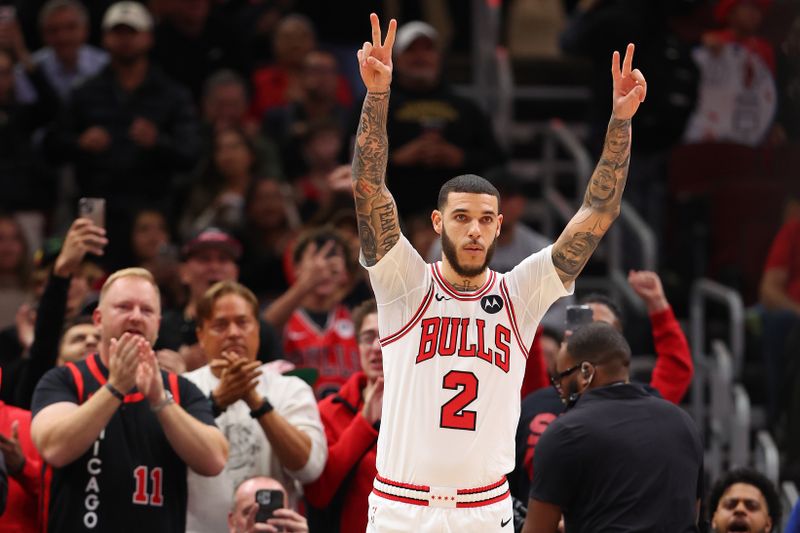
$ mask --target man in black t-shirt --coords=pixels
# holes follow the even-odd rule
[[[148,270],[133,268],[119,271],[109,277],[102,289],[94,320],[101,330],[99,351],[83,360],[50,370],[37,385],[33,398],[31,436],[46,463],[42,521],[47,531],[69,531],[181,533],[185,530],[186,504],[186,467],[206,476],[216,475],[224,469],[228,451],[227,441],[215,425],[209,401],[195,386],[183,378],[160,370],[152,348],[160,318],[160,302],[157,285]]]
[[[630,348],[622,335],[608,324],[596,322],[582,327],[569,338],[556,357],[556,376],[552,379],[561,396],[572,407],[549,425],[540,438],[536,449],[527,519],[523,531],[527,533],[555,533],[562,515],[567,533],[607,531],[681,533],[696,531],[701,487],[703,448],[694,421],[678,407],[646,392],[643,387],[629,382]]]

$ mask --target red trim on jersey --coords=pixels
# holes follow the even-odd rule
[[[377,480],[385,484],[399,488],[401,488],[418,491],[427,492],[431,491],[429,486],[408,484],[390,480],[382,477],[377,473],[376,478]]]
[[[65,365],[71,372],[76,386],[76,390],[78,398],[78,403],[79,405],[83,403],[84,387],[83,377],[79,370],[75,364],[71,362],[67,362]]]
[[[466,293],[455,290],[450,283],[449,284],[439,270],[439,262],[430,265],[432,273],[434,278],[445,292],[450,296],[461,301],[473,301],[479,299],[491,290],[496,280],[496,273],[490,270],[486,281],[482,287],[475,292]]]
[[[40,504],[41,505],[40,512],[40,519],[41,530],[45,532],[48,531],[49,513],[49,508],[51,496],[52,468],[49,464],[44,464],[44,467],[42,471],[42,480],[43,492]]]
[[[410,331],[422,317],[432,301],[434,292],[434,286],[432,283],[428,292],[413,317],[405,326],[395,333],[380,340],[381,347],[384,347],[398,340]]]
[[[173,396],[174,400],[176,404],[180,405],[180,397],[178,379],[178,375],[174,373],[170,372],[168,375],[168,381],[170,390]]]
[[[507,287],[504,278],[500,283],[500,290],[501,294],[506,301],[506,309],[508,317],[511,323],[513,332],[517,339],[520,348],[526,360],[528,359],[529,351],[525,346],[521,335],[518,328],[516,318],[511,299],[508,293]]]
[[[98,353],[94,353],[86,358],[87,365],[90,371],[102,388],[105,385],[107,381],[106,377],[101,372],[96,360]],[[125,395],[124,399],[124,403],[135,403],[144,400],[144,396],[140,391],[135,393]]]
[[[473,502],[458,502],[456,505],[457,508],[470,508],[486,506],[500,501],[510,496],[510,491],[507,490],[506,492],[496,497],[490,499]]]
[[[472,494],[492,490],[500,486],[507,481],[504,475],[500,480],[492,484],[481,487],[474,488],[470,489],[458,489],[457,492],[458,495],[467,494]]]
[[[421,500],[410,498],[403,497],[390,494],[381,491],[377,489],[373,488],[373,493],[379,496],[387,499],[420,506],[429,506],[429,502],[426,500]]]

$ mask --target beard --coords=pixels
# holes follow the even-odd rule
[[[442,227],[441,242],[442,252],[455,272],[460,276],[467,278],[475,277],[481,274],[485,271],[493,256],[497,242],[496,237],[486,251],[484,261],[480,266],[474,267],[465,266],[460,263],[457,256],[457,250],[455,244],[448,236],[443,225]]]

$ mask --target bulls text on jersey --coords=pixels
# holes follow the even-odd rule
[[[418,352],[415,363],[419,364],[431,359],[435,355],[446,357],[452,356],[463,357],[475,357],[489,364],[493,364],[505,373],[509,372],[511,345],[511,333],[510,329],[501,324],[494,324],[494,331],[486,331],[486,320],[454,317],[430,317],[422,320],[420,324],[421,334]],[[469,343],[468,338],[469,331],[473,329],[476,333],[476,341]]]

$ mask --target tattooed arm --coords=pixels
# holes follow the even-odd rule
[[[646,94],[646,83],[639,69],[631,70],[634,46],[629,43],[621,70],[619,52],[614,52],[612,59],[612,74],[614,89],[613,110],[601,157],[591,177],[581,207],[566,227],[552,248],[552,260],[562,281],[566,285],[574,281],[585,266],[598,244],[620,212],[622,194],[626,183],[630,158],[631,130],[631,120]]]
[[[358,54],[360,73],[368,91],[362,109],[355,144],[352,178],[362,255],[367,266],[374,266],[393,246],[400,238],[400,229],[395,201],[385,185],[385,177],[388,158],[388,138],[386,129],[392,68],[392,49],[396,28],[396,21],[391,19],[385,41],[381,45],[381,32],[377,15],[373,13],[371,17],[373,43],[365,42]]]

